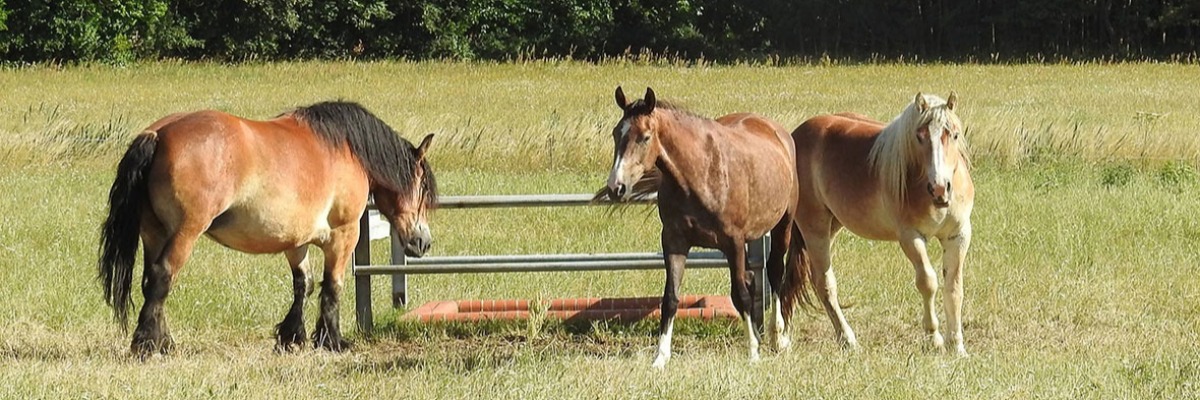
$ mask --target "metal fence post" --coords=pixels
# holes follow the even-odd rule
[[[402,273],[392,274],[392,304],[393,308],[402,308],[408,303],[407,288],[407,275]],[[398,238],[393,232],[391,235],[391,250],[390,254],[391,264],[403,266],[408,264],[407,260],[404,254],[403,247]]]
[[[360,332],[370,332],[373,327],[373,317],[371,299],[371,275],[355,275],[355,305],[357,325]],[[371,266],[370,243],[370,227],[369,214],[365,209],[359,221],[360,231],[353,257],[352,274],[358,266]]]

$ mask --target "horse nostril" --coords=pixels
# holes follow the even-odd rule
[[[951,191],[951,182],[947,182],[945,186],[945,189],[946,193],[950,193]]]
[[[625,195],[627,190],[627,186],[624,184],[620,184],[617,188],[617,196],[620,197],[624,197]]]

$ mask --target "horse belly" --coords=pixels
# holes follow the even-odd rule
[[[895,214],[886,211],[885,207],[870,203],[866,198],[858,201],[847,201],[827,204],[837,222],[845,228],[856,235],[870,240],[893,241],[898,240],[898,229],[895,222]]]
[[[276,253],[292,249],[308,243],[320,242],[322,238],[328,238],[330,230],[327,222],[314,216],[292,215],[285,213],[272,213],[259,209],[243,208],[239,207],[230,209],[216,218],[207,233],[212,239],[229,248],[249,253]]]

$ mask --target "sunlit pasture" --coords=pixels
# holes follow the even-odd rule
[[[473,398],[1193,398],[1200,394],[1200,195],[1200,67],[1180,64],[690,66],[611,62],[602,65],[562,62],[508,64],[323,62],[245,65],[167,63],[126,66],[40,67],[0,71],[0,298],[0,397]],[[250,256],[202,240],[167,301],[167,316],[178,346],[174,354],[139,362],[128,354],[129,335],[114,324],[95,276],[98,234],[117,161],[132,135],[159,117],[178,111],[213,108],[264,120],[299,105],[330,99],[358,100],[411,141],[435,132],[431,157],[443,194],[590,193],[603,184],[611,158],[611,130],[620,115],[611,95],[618,84],[639,95],[646,86],[704,116],[753,110],[791,127],[818,113],[852,111],[887,121],[920,91],[944,95],[956,90],[972,153],[976,188],[975,235],[966,266],[965,333],[968,359],[926,349],[912,269],[895,243],[869,242],[844,233],[835,244],[834,265],[848,317],[864,349],[852,354],[838,348],[824,312],[800,311],[791,330],[793,348],[783,355],[768,351],[759,363],[746,362],[741,327],[727,322],[683,324],[675,336],[675,356],[666,371],[651,370],[657,321],[569,326],[541,318],[515,323],[420,325],[398,319],[405,310],[391,310],[386,279],[374,281],[376,318],[373,335],[350,333],[355,349],[343,355],[311,350],[293,354],[274,354],[272,333],[291,300],[290,274],[282,256]],[[656,251],[659,242],[657,215],[648,207],[612,211],[601,208],[438,211],[432,221],[435,255]],[[661,271],[445,275],[410,277],[412,305],[447,299],[661,296]],[[687,271],[685,293],[728,294],[728,273],[722,270]],[[354,332],[353,285],[346,285],[341,310],[343,331]],[[374,243],[376,263],[386,262],[386,242]],[[317,309],[315,296],[307,303],[310,330]]]

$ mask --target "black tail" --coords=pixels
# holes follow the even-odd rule
[[[128,148],[118,166],[117,173],[109,194],[109,213],[101,229],[101,239],[99,249],[98,277],[102,282],[106,302],[113,308],[115,318],[123,329],[127,328],[128,312],[130,299],[133,268],[139,242],[141,215],[147,201],[146,175],[155,153],[157,142],[157,135],[153,132],[144,132],[136,137]]]
[[[792,232],[785,269],[784,280],[780,293],[780,298],[783,316],[785,320],[789,320],[798,300],[808,307],[815,307],[807,286],[811,281],[811,263],[809,259],[805,241],[800,231],[793,223],[791,228]]]

